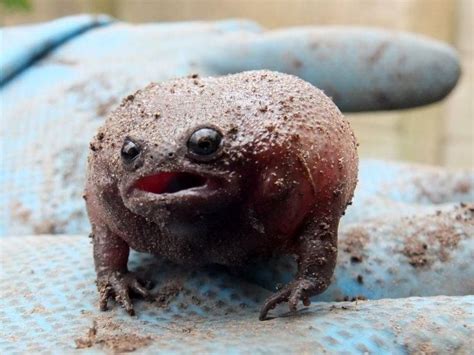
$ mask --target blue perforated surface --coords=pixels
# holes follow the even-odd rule
[[[398,353],[430,351],[437,353],[455,352],[468,353],[471,345],[474,300],[473,296],[453,297],[445,296],[391,300],[325,303],[317,303],[293,316],[287,313],[282,305],[274,313],[278,318],[263,322],[257,320],[258,307],[271,291],[215,268],[199,270],[183,269],[152,258],[134,255],[131,267],[143,275],[152,276],[156,284],[154,291],[157,300],[150,302],[136,301],[138,317],[130,317],[117,307],[103,314],[96,310],[97,299],[90,245],[86,236],[43,236],[39,237],[5,238],[0,241],[3,264],[1,278],[2,306],[0,313],[2,336],[0,347],[4,353],[23,352],[73,351],[78,346],[97,351],[136,348],[142,353],[201,352],[219,353],[226,352],[285,352],[374,353],[387,352]],[[86,336],[95,321],[96,337]]]
[[[397,298],[417,296],[452,295],[465,295],[474,294],[474,267],[471,262],[474,258],[474,212],[472,203],[470,207],[438,208],[438,212],[430,213],[421,213],[406,217],[374,220],[351,225],[341,228],[339,235],[338,250],[338,264],[330,287],[322,294],[313,298],[319,301],[333,301],[360,297],[370,299]],[[254,267],[250,274],[255,282],[272,291],[278,283],[285,284],[291,280],[297,268],[292,258],[283,258],[267,263],[262,263]]]

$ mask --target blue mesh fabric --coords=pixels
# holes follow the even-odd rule
[[[431,351],[435,353],[469,353],[472,344],[474,296],[406,298],[371,301],[316,303],[294,315],[288,314],[286,306],[280,306],[272,314],[280,317],[262,322],[256,319],[261,302],[271,293],[265,288],[214,268],[195,270],[184,269],[147,256],[133,255],[130,268],[154,279],[155,302],[136,301],[137,317],[131,317],[118,307],[104,313],[97,310],[97,292],[95,286],[90,244],[87,237],[59,236],[36,236],[38,237],[5,238],[0,241],[2,262],[1,285],[2,306],[0,312],[2,335],[0,346],[2,353],[27,353],[71,352],[78,347],[87,349],[92,353],[131,350],[135,349],[140,353],[238,353],[253,352],[296,353],[388,353],[401,354]]]

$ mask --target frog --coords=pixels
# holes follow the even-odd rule
[[[257,70],[215,77],[202,77],[197,74],[149,85],[124,98],[118,107],[111,112],[90,143],[84,199],[92,229],[93,256],[96,270],[100,310],[107,310],[109,299],[114,298],[131,316],[135,313],[131,294],[149,298],[150,292],[144,281],[128,270],[129,250],[157,255],[178,264],[193,268],[211,264],[232,268],[244,267],[255,260],[276,255],[289,255],[295,257],[298,267],[293,280],[276,291],[261,306],[259,320],[267,320],[269,312],[279,304],[287,302],[290,311],[296,311],[299,303],[308,306],[313,296],[323,292],[330,285],[337,258],[337,237],[339,222],[352,199],[357,182],[358,166],[357,141],[349,122],[330,98],[313,85],[293,75],[266,70]]]

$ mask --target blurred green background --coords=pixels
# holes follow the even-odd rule
[[[419,162],[454,167],[474,167],[474,112],[473,95],[474,89],[473,34],[474,0],[0,0],[0,22],[2,27],[43,21],[78,13],[106,13],[119,19],[131,22],[146,22],[208,20],[236,17],[252,19],[269,28],[309,25],[347,25],[374,26],[420,33],[449,43],[459,50],[463,69],[463,75],[457,87],[449,97],[440,103],[421,108],[392,112],[348,115],[361,144],[360,152],[363,157],[368,157]]]

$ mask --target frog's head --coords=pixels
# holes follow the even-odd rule
[[[121,106],[110,116],[100,133],[103,162],[108,167],[100,168],[102,178],[109,174],[110,198],[117,201],[117,191],[124,206],[133,213],[161,225],[199,221],[219,213],[229,217],[227,211],[246,211],[267,226],[285,224],[280,230],[293,231],[316,203],[317,198],[332,200],[321,175],[330,176],[325,167],[337,168],[334,161],[340,157],[339,152],[328,148],[336,144],[335,133],[329,138],[340,119],[337,109],[323,94],[309,84],[289,75],[263,71],[245,73],[218,78],[188,78],[150,85],[125,99]],[[332,126],[322,133],[316,130],[324,125]],[[317,119],[320,127],[310,122]],[[312,177],[319,173],[317,183]],[[95,159],[95,166],[100,165],[99,159]],[[326,160],[319,159],[319,151]]]
[[[246,198],[246,192],[251,190],[253,177],[256,173],[253,146],[255,139],[253,131],[243,126],[240,101],[226,96],[219,79],[185,78],[161,84],[152,84],[125,99],[120,107],[114,111],[100,131],[104,162],[109,166],[102,171],[112,176],[123,204],[128,210],[153,222],[162,224],[171,218],[175,220],[193,220],[224,211],[231,206],[236,206]]]

